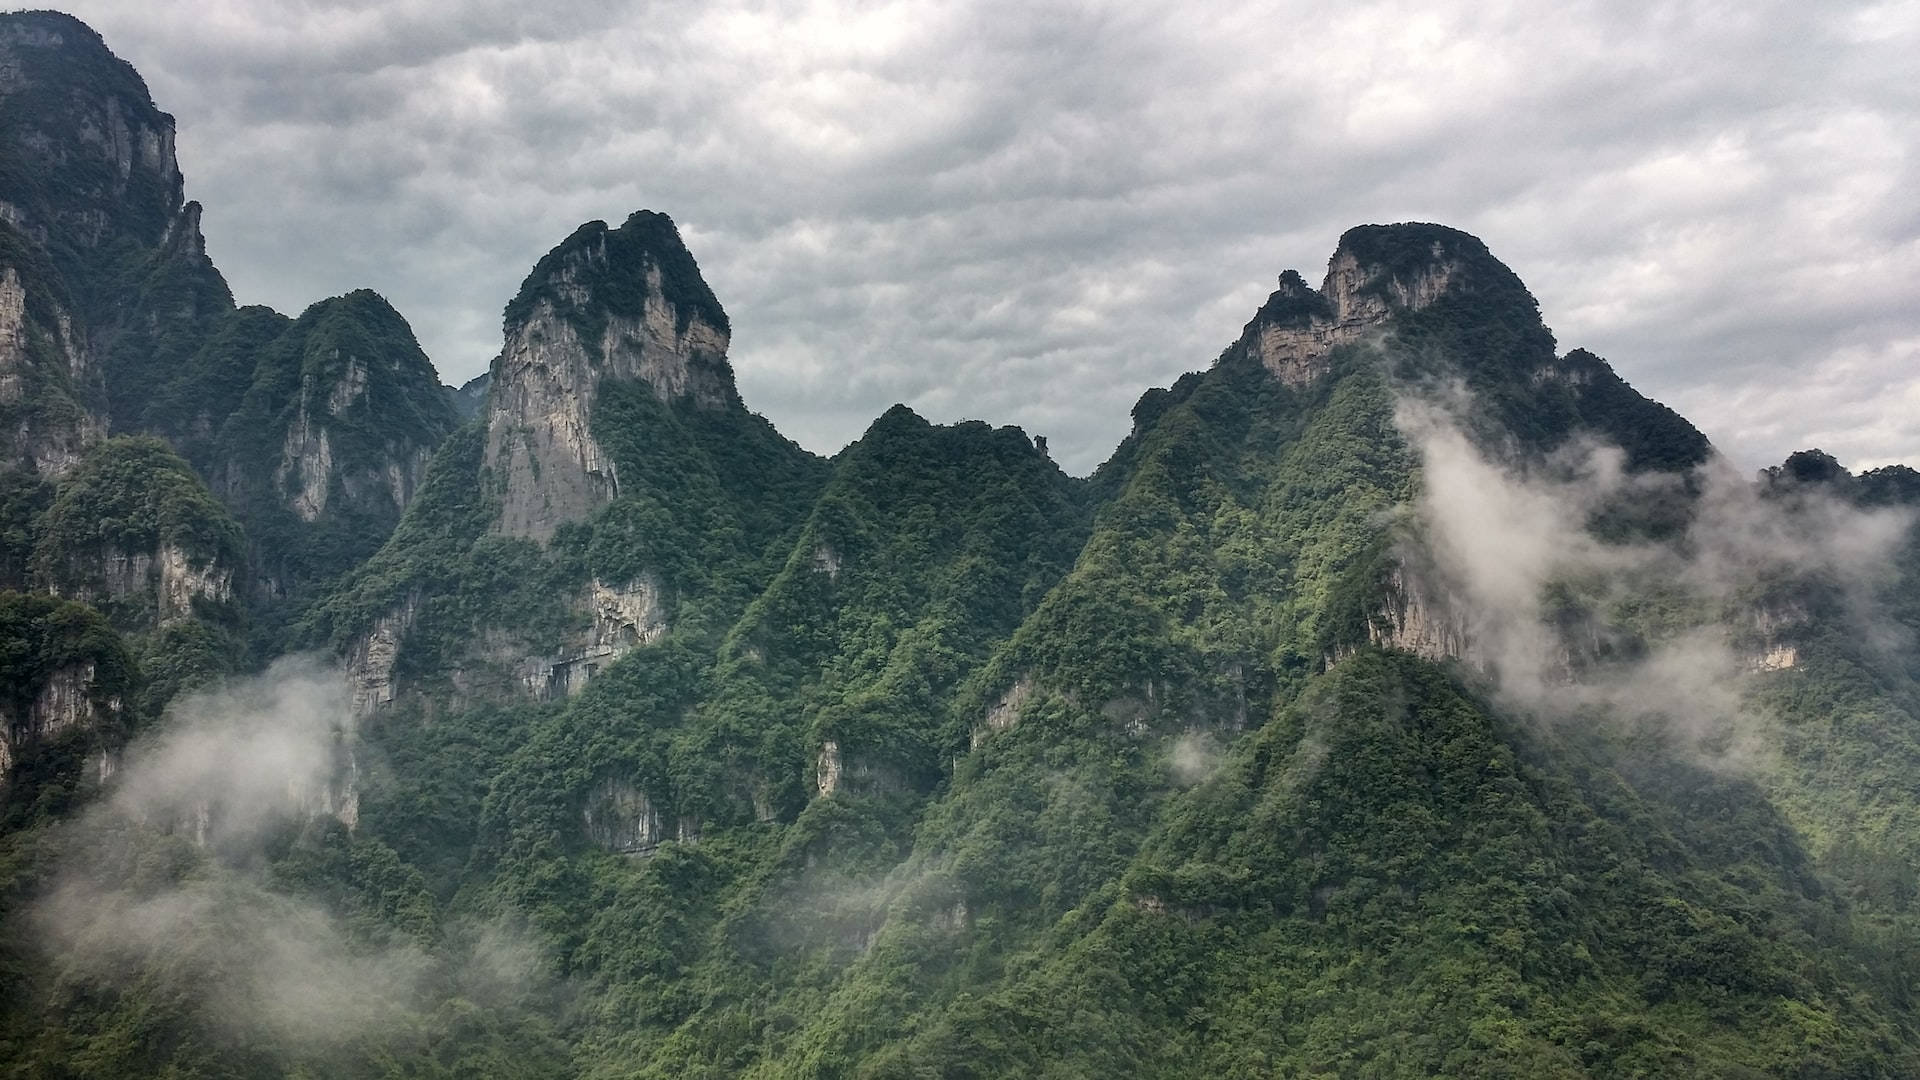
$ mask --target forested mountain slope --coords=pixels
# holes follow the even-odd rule
[[[0,354],[21,441],[0,481],[0,650],[7,687],[0,830],[0,1074],[12,1076],[1175,1077],[1900,1077],[1920,1074],[1920,650],[1920,475],[1899,465],[1856,476],[1815,450],[1753,478],[1734,472],[1694,427],[1583,350],[1561,351],[1522,282],[1475,238],[1437,224],[1363,225],[1342,236],[1317,287],[1292,270],[1214,363],[1139,399],[1132,432],[1091,479],[1067,477],[1023,431],[976,421],[939,426],[898,405],[829,461],[790,443],[740,398],[727,354],[733,327],[672,220],[653,211],[581,226],[538,261],[504,310],[502,351],[473,391],[441,388],[399,313],[362,290],[288,318],[262,308],[184,306],[138,347],[118,320],[153,291],[111,292],[94,248],[61,237],[99,208],[125,251],[161,260],[156,220],[185,213],[169,153],[152,182],[108,168],[66,209],[58,176],[10,157],[5,262],[18,309]],[[0,16],[15,81],[0,87],[5,137],[94,152],[103,114],[170,139],[135,75],[68,17]],[[65,114],[17,111],[62,78],[100,83]],[[123,362],[156,389],[135,409],[112,381]]]
[[[235,308],[232,292],[205,252],[200,205],[189,201],[174,154],[175,122],[155,107],[141,78],[89,28],[66,14],[41,11],[0,15],[0,332],[17,340],[25,359],[8,359],[15,347],[0,345],[0,364],[33,386],[33,392],[0,404],[12,417],[6,467],[29,465],[43,474],[63,471],[81,451],[109,433],[158,435],[188,460],[248,529],[249,558],[235,586],[253,612],[259,659],[284,647],[283,623],[384,541],[420,481],[426,460],[458,422],[453,404],[401,316],[366,289],[321,302],[293,321],[262,307]],[[23,313],[7,316],[9,288],[24,292]]]

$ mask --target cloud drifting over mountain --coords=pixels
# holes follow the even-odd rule
[[[189,17],[137,0],[77,0],[71,7],[147,77],[161,106],[177,114],[189,195],[206,203],[209,246],[243,299],[289,309],[364,284],[390,296],[451,382],[477,374],[498,347],[498,312],[532,262],[580,222],[649,207],[673,214],[736,325],[734,358],[747,401],[812,449],[831,452],[897,399],[940,421],[976,416],[1046,434],[1064,465],[1083,472],[1110,452],[1140,391],[1211,361],[1288,266],[1315,280],[1341,229],[1360,222],[1437,220],[1477,233],[1533,287],[1562,342],[1608,355],[1639,388],[1679,408],[1745,466],[1817,444],[1856,467],[1920,455],[1920,219],[1908,195],[1920,180],[1920,94],[1907,60],[1920,45],[1920,3],[1748,3],[1219,5],[605,2],[556,10],[521,3],[222,0]]]

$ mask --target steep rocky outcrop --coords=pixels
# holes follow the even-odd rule
[[[391,532],[420,487],[431,454],[459,422],[446,393],[404,319],[377,293],[361,290],[316,303],[265,344],[259,339],[273,324],[266,317],[236,312],[232,334],[225,331],[206,349],[255,347],[246,393],[223,424],[219,438],[204,450],[203,468],[215,477],[216,489],[236,510],[255,545],[254,560],[278,592],[329,581],[373,553]]]
[[[10,226],[0,222],[0,460],[0,466],[23,466],[44,477],[56,477],[68,471],[86,450],[105,437],[104,384],[83,328],[70,307],[49,264]]]
[[[530,659],[520,677],[529,694],[540,700],[562,699],[578,693],[603,669],[636,647],[658,641],[668,630],[662,589],[656,578],[646,577],[615,588],[595,579],[589,583],[584,603],[592,621],[587,630],[552,659]]]
[[[107,612],[127,632],[149,631],[219,611],[221,619],[235,618],[236,579],[246,566],[244,537],[235,521],[184,461],[157,439],[111,438],[92,451],[63,479],[46,514],[34,558],[34,573],[40,585],[59,595],[85,600]]]
[[[104,713],[118,710],[121,704],[117,696],[103,700],[95,691],[95,664],[82,662],[52,672],[32,702],[19,716],[8,716],[4,734],[0,739],[0,785],[18,755],[23,755],[35,745],[55,739],[70,730],[99,727]]]
[[[537,265],[505,313],[506,343],[491,372],[488,402],[486,464],[500,479],[503,492],[500,531],[545,541],[562,522],[582,519],[622,490],[617,468],[593,431],[593,411],[603,380],[642,380],[661,401],[698,409],[720,409],[738,402],[726,356],[730,326],[669,217],[641,210],[615,230],[598,221],[585,224]]]
[[[102,553],[97,563],[81,578],[98,584],[83,584],[73,588],[74,595],[91,602],[109,605],[134,603],[153,610],[155,623],[162,626],[194,617],[196,599],[222,605],[233,599],[233,567],[208,558],[195,557],[176,544],[163,543],[150,552],[112,549]],[[70,570],[80,568],[70,563]]]
[[[0,15],[0,162],[0,215],[43,250],[71,292],[104,377],[109,411],[116,430],[139,430],[141,412],[150,397],[196,351],[217,319],[233,308],[231,292],[206,255],[198,205],[187,201],[175,154],[175,120],[156,108],[141,77],[84,24],[61,13],[40,11]]]
[[[666,842],[698,843],[702,824],[697,816],[664,814],[647,792],[625,781],[611,778],[602,781],[591,791],[581,812],[588,841],[605,850],[628,855],[650,855]]]
[[[823,741],[815,760],[814,777],[816,795],[824,800],[839,795],[865,795],[903,790],[907,786],[899,768],[860,753],[844,751],[840,740],[830,738]]]
[[[350,709],[355,715],[365,716],[392,702],[395,695],[394,671],[403,638],[413,625],[419,602],[418,595],[410,595],[404,603],[377,619],[369,629],[355,640],[347,651],[345,662],[350,689]]]
[[[1380,606],[1368,623],[1368,640],[1373,644],[1410,653],[1428,660],[1473,660],[1473,640],[1464,614],[1450,607],[1443,590],[1438,590],[1422,575],[1410,573],[1404,564],[1396,563],[1388,573]]]
[[[54,770],[82,763],[97,778],[104,778],[125,735],[129,699],[135,687],[134,665],[122,641],[97,610],[43,594],[0,592],[0,651],[10,659],[0,670],[0,790],[8,786],[19,766],[50,780],[47,767],[35,764],[42,751],[61,743],[80,747],[82,751]]]
[[[1283,272],[1276,289],[1225,356],[1256,360],[1284,384],[1300,389],[1328,373],[1331,353],[1341,346],[1357,344],[1382,331],[1394,311],[1423,311],[1448,293],[1459,282],[1477,241],[1460,233],[1431,226],[1403,227],[1433,230],[1420,238],[1427,258],[1410,260],[1384,245],[1365,227],[1348,232],[1331,259],[1321,289],[1315,292],[1295,270]],[[1405,239],[1395,233],[1396,244]]]

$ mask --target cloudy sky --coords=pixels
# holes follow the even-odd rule
[[[1046,3],[535,2],[508,0],[206,0],[184,9],[147,0],[64,0],[145,75],[160,106],[176,114],[189,196],[204,202],[209,249],[242,300],[289,310],[361,285],[379,289],[407,316],[447,382],[482,372],[499,345],[499,311],[533,261],[581,222],[650,207],[673,215],[735,324],[733,358],[747,402],[809,448],[832,453],[896,400],[940,421],[977,417],[1047,435],[1062,465],[1085,473],[1111,452],[1141,391],[1211,363],[1289,266],[1317,281],[1342,229],[1361,222],[1436,220],[1479,234],[1530,285],[1563,347],[1591,347],[1643,390],[1681,409],[1741,464],[1755,467],[1816,444],[1858,468],[1920,455],[1920,3],[1726,2]]]

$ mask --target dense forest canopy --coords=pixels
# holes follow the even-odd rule
[[[9,1077],[1902,1077],[1920,1071],[1920,474],[1900,465],[1854,474],[1817,449],[1743,476],[1690,424],[1581,348],[1562,351],[1525,286],[1479,239],[1438,224],[1361,225],[1339,239],[1321,285],[1292,270],[1213,363],[1139,399],[1132,431],[1092,477],[1068,476],[1026,431],[977,421],[941,426],[897,405],[830,460],[801,449],[740,398],[726,353],[732,325],[671,218],[652,211],[582,226],[538,262],[503,312],[503,347],[485,381],[442,388],[402,315],[368,289],[316,302],[297,317],[234,303],[205,252],[171,152],[174,122],[92,30],[56,12],[0,15],[0,414],[9,432],[0,493],[0,1074]]]

